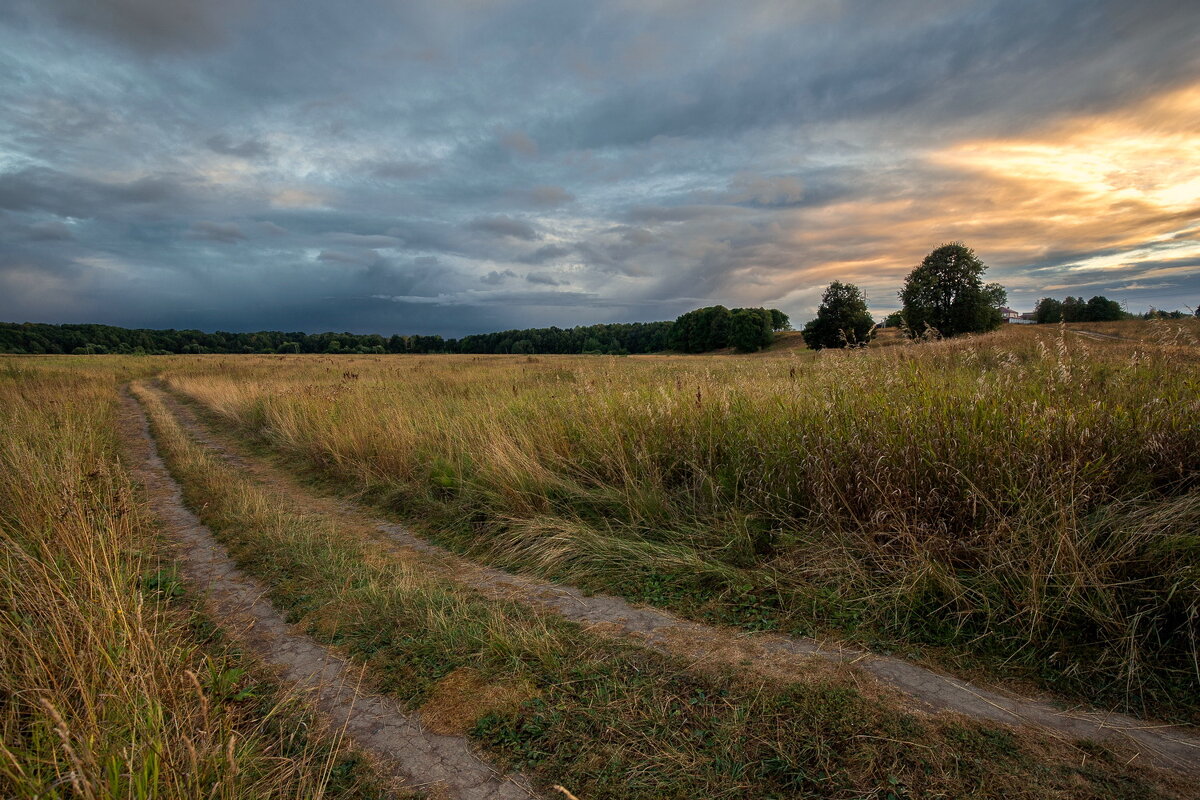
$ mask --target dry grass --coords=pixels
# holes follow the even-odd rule
[[[934,645],[965,664],[1024,676],[1101,704],[1195,720],[1200,709],[1197,622],[1200,616],[1194,531],[1200,519],[1196,477],[1200,461],[1200,369],[1193,322],[1138,325],[1128,341],[1090,340],[1053,327],[1013,326],[980,338],[854,352],[735,358],[442,357],[174,359],[165,373],[171,387],[355,491],[369,491],[403,513],[438,519],[441,538],[477,556],[743,624],[799,631],[831,630],[888,646]]]
[[[560,784],[590,800],[681,800],[685,798],[884,797],[1138,798],[1187,795],[1182,781],[1134,767],[1105,749],[948,717],[927,718],[913,714],[885,692],[866,697],[855,688],[852,674],[822,675],[796,682],[701,665],[593,634],[556,616],[538,614],[518,603],[484,595],[425,564],[423,555],[383,546],[375,531],[287,486],[227,463],[191,439],[154,392],[136,391],[150,413],[156,438],[189,503],[247,571],[267,584],[271,601],[320,639],[337,645],[363,665],[372,682],[444,729],[464,729],[503,766],[518,767],[543,788]]]
[[[328,796],[366,796],[339,753],[334,732],[320,732],[304,707],[265,682],[191,611],[169,562],[160,558],[155,528],[120,462],[116,431],[116,384],[112,367],[66,371],[8,359],[0,371],[0,649],[0,796],[52,798],[314,798]]]

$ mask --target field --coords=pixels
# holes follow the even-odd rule
[[[788,340],[757,356],[356,356],[9,357],[1,361],[0,624],[17,634],[0,642],[0,795],[106,797],[366,796],[389,788],[378,758],[356,754],[307,698],[246,652],[174,559],[170,533],[138,486],[123,412],[148,415],[155,442],[189,506],[297,631],[363,669],[363,683],[436,732],[463,737],[485,760],[550,798],[560,784],[580,798],[789,797],[1185,797],[1200,757],[1130,759],[1129,744],[926,708],[861,665],[821,655],[771,662],[755,642],[802,641],[885,654],[1013,696],[1173,723],[1190,742],[1200,714],[1200,326],[1193,321],[1009,327],[987,336],[911,345],[893,337],[863,351],[813,353]],[[702,624],[676,641],[632,637],[576,621],[500,584],[481,565],[638,603]],[[695,639],[711,636],[735,650],[698,654]],[[381,523],[415,533],[402,542],[380,536]],[[449,797],[416,774],[408,784]]]

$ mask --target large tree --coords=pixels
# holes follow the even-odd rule
[[[733,310],[729,331],[730,339],[729,343],[741,352],[755,352],[769,345],[773,339],[772,321],[770,312],[762,308],[739,308]]]
[[[998,308],[1006,301],[1006,293],[1000,284],[983,285],[982,274],[987,268],[971,249],[960,242],[938,246],[909,274],[899,295],[903,305],[904,318],[913,335],[921,335],[930,327],[943,336],[992,330],[1003,322]]]
[[[868,310],[865,297],[857,285],[835,281],[827,287],[815,318],[807,323],[801,333],[805,342],[811,349],[834,348],[863,345],[867,343],[875,326],[874,320]]]
[[[1060,323],[1063,319],[1063,303],[1057,299],[1046,297],[1038,301],[1035,310],[1035,321],[1040,324],[1053,323]]]

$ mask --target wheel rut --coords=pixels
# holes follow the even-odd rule
[[[687,620],[657,609],[635,605],[621,598],[603,594],[587,595],[578,589],[473,563],[417,536],[402,525],[374,517],[369,509],[350,501],[315,495],[282,470],[241,453],[232,437],[216,436],[189,405],[157,387],[146,387],[157,394],[188,434],[233,466],[287,495],[303,497],[305,505],[321,512],[342,515],[381,533],[392,546],[425,559],[427,566],[486,595],[515,601],[581,624],[598,633],[633,640],[653,650],[678,656],[700,665],[721,665],[787,680],[835,666],[853,666],[904,697],[910,709],[927,713],[952,712],[977,720],[1040,730],[1068,741],[1088,740],[1100,742],[1130,754],[1131,760],[1200,776],[1200,735],[1190,729],[1142,720],[1121,713],[1060,709],[1047,702],[980,686],[903,660],[799,637],[742,632]]]
[[[292,627],[264,597],[267,588],[239,570],[223,546],[184,504],[181,488],[170,474],[151,435],[145,411],[127,391],[122,395],[122,431],[134,459],[133,472],[145,489],[154,512],[177,547],[178,563],[186,579],[201,590],[211,614],[225,630],[262,660],[279,670],[282,677],[304,691],[335,729],[343,729],[354,745],[371,756],[379,774],[397,787],[428,790],[432,797],[462,800],[526,800],[537,796],[521,776],[502,776],[475,755],[464,736],[438,735],[425,729],[416,715],[403,712],[392,699],[364,690],[362,670]]]

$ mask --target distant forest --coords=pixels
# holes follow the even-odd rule
[[[467,336],[460,339],[418,335],[384,337],[376,334],[280,332],[270,331],[246,333],[135,329],[93,324],[0,323],[0,352],[34,354],[162,354],[323,353],[332,354],[527,353],[564,354],[575,353],[618,354],[646,353],[666,350],[672,322],[660,322],[593,325],[562,329],[556,327],[505,331]]]

